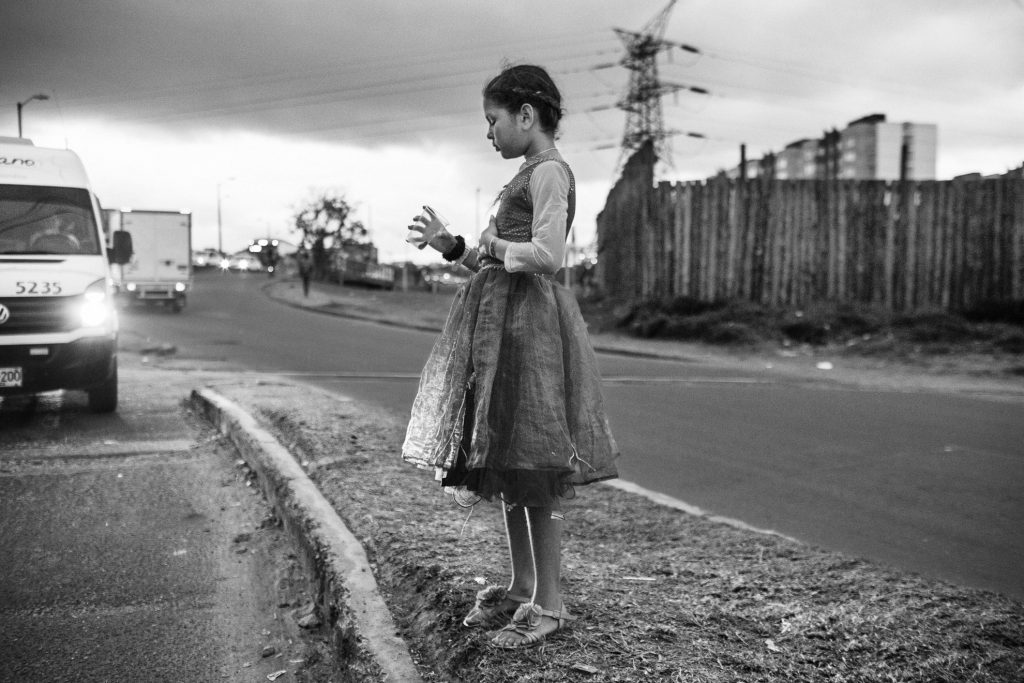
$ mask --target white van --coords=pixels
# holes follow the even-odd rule
[[[78,156],[73,151],[36,147],[30,141],[14,138],[0,138],[0,397],[64,389],[87,391],[90,410],[97,412],[114,412],[118,398],[117,353],[118,324],[109,269],[108,254],[101,226],[100,209]],[[111,260],[127,260],[131,243],[118,240],[112,250]]]

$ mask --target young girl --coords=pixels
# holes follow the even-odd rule
[[[572,496],[575,486],[617,477],[615,462],[618,453],[605,416],[596,359],[574,295],[551,277],[560,268],[575,209],[575,185],[572,173],[553,143],[562,112],[561,95],[547,72],[539,66],[521,65],[506,68],[483,89],[487,137],[504,159],[525,158],[517,173],[501,192],[497,213],[481,236],[478,249],[468,249],[462,236],[454,236],[427,206],[410,227],[410,242],[435,248],[448,262],[460,262],[476,273],[457,293],[445,325],[423,370],[403,449],[404,460],[435,471],[442,485],[454,490],[457,500],[501,500],[511,561],[511,583],[482,590],[463,624],[468,627],[485,626],[511,614],[513,619],[491,641],[502,648],[535,646],[571,619],[560,594],[562,500]]]

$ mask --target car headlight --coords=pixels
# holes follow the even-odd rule
[[[182,282],[176,282],[174,286],[175,291],[178,292],[184,292],[186,289],[186,284]]]
[[[98,280],[88,287],[84,293],[80,309],[81,323],[83,327],[100,327],[110,321],[114,314],[111,298],[108,293],[106,280]]]

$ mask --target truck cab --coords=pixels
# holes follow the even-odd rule
[[[70,150],[41,148],[24,139],[0,138],[0,397],[60,390],[85,390],[89,406],[94,412],[114,412],[118,401],[117,351],[118,323],[99,203],[91,189],[82,161]]]

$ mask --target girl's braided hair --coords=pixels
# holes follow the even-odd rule
[[[542,129],[551,132],[557,131],[558,125],[564,114],[561,95],[555,83],[543,67],[532,65],[513,65],[506,67],[486,85],[483,91],[484,98],[502,106],[512,113],[517,113],[523,104],[531,104],[537,112]]]

